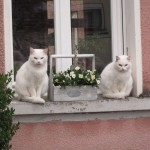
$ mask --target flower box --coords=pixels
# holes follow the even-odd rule
[[[97,87],[100,82],[100,75],[95,69],[95,55],[93,54],[79,54],[75,57],[92,57],[92,70],[86,70],[78,66],[73,65],[73,66],[62,72],[63,71],[58,72],[54,74],[52,70],[52,59],[55,58],[72,58],[75,56],[73,55],[67,56],[51,55],[50,58],[50,70],[49,95],[49,99],[52,101],[75,101],[92,100],[96,100],[97,98]]]
[[[89,86],[67,86],[64,88],[59,87],[61,86],[54,86],[53,93],[53,99],[51,100],[56,101],[76,101],[91,100],[97,100],[97,87],[93,86],[95,87]]]

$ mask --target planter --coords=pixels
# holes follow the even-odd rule
[[[64,88],[62,88],[58,86],[54,86],[53,88],[53,92],[52,101],[76,101],[91,100],[97,100],[97,87],[87,86],[67,86]]]

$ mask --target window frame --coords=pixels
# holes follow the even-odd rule
[[[133,77],[134,81],[133,96],[139,96],[142,92],[143,88],[142,81],[142,54],[141,41],[140,6],[140,0],[119,0],[121,1],[115,0],[111,0],[111,12],[112,34],[112,57],[114,61],[116,54],[123,54],[123,50],[125,55],[126,53],[127,55],[126,49],[128,49],[128,54],[131,56],[133,64]],[[55,33],[55,48],[56,54],[71,54],[71,37],[70,4],[70,0],[58,0],[54,0],[54,7]],[[4,23],[5,55],[5,72],[9,71],[13,69],[13,52],[12,19],[12,9],[11,0],[5,0],[3,1],[4,5]],[[58,62],[56,66],[58,70],[70,66],[71,62],[71,59],[69,62],[65,60],[64,59],[62,64],[62,61]],[[123,11],[123,21],[122,18],[122,9]],[[63,17],[67,20],[68,21],[64,21]],[[122,34],[124,34],[124,38],[122,38]],[[123,25],[123,30],[122,30],[121,26]],[[123,4],[123,7],[121,7],[121,4]],[[65,35],[65,38],[63,38],[63,35]],[[123,47],[123,43],[124,41],[124,45]]]

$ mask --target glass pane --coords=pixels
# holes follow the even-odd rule
[[[110,62],[111,62],[111,33],[110,12],[110,0],[71,0],[71,19],[72,39],[72,45],[73,53],[75,49],[78,49],[78,53],[89,54],[95,54],[96,58],[96,67],[97,71],[101,72],[104,67]],[[82,66],[88,68],[91,66],[91,60],[87,59],[81,60],[80,61],[79,59],[80,65],[84,65]]]
[[[29,48],[31,47],[39,49],[48,47],[50,51],[51,55],[55,53],[54,42],[54,11],[53,0],[22,0],[12,0],[12,10],[13,30],[13,39],[14,59],[14,70],[15,74],[16,72],[23,63],[28,59],[29,53]]]

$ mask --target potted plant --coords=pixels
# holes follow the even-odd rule
[[[53,91],[53,101],[65,101],[84,100],[96,100],[97,98],[97,87],[100,82],[100,76],[95,69],[94,71],[89,70],[85,70],[81,68],[78,66],[77,66],[73,69],[69,69],[63,72],[58,72],[60,73],[53,74]]]
[[[9,83],[11,82],[11,78],[12,72],[10,72],[6,74],[1,74],[0,72],[0,150],[7,150],[11,149],[11,145],[10,142],[12,138],[16,132],[16,131],[19,127],[19,123],[13,123],[13,119],[14,111],[15,111],[14,109],[9,107],[9,103],[10,104],[12,100],[14,95],[14,91],[10,88],[9,87]]]

